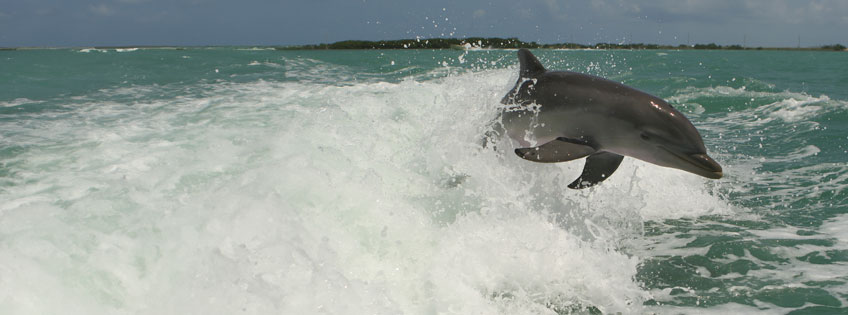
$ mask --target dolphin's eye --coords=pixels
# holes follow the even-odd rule
[[[646,141],[650,140],[651,137],[647,134],[645,133],[641,133],[640,136],[641,139]]]

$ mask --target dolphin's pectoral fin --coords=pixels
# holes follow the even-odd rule
[[[600,152],[590,155],[587,159],[581,176],[571,183],[568,187],[574,189],[580,189],[593,186],[607,179],[619,166],[623,159],[624,156],[608,152]]]
[[[520,157],[529,161],[547,163],[563,162],[578,159],[587,156],[596,152],[594,148],[583,141],[565,138],[562,137],[557,139],[536,147],[524,148],[515,149],[515,153]]]

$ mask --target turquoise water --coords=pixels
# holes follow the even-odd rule
[[[534,51],[549,69],[580,71],[611,78],[664,98],[684,112],[702,133],[709,154],[725,167],[725,178],[714,181],[627,158],[614,176],[595,188],[577,191],[565,187],[579,174],[583,163],[535,164],[478,145],[517,76],[515,51],[280,51],[245,48],[178,49],[79,49],[0,51],[0,314],[431,314],[704,313],[823,314],[848,313],[848,55],[836,52],[760,51]]]

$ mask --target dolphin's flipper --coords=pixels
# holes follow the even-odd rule
[[[520,157],[529,161],[547,163],[563,162],[578,159],[587,156],[596,152],[596,149],[591,146],[587,143],[583,141],[561,137],[536,147],[524,148],[515,149],[515,153]]]
[[[624,156],[608,152],[600,152],[590,155],[587,159],[581,176],[571,183],[568,187],[574,189],[580,189],[593,186],[607,179],[619,166],[623,159]]]

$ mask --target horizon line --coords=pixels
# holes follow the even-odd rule
[[[501,38],[492,37],[469,36],[460,38],[455,37],[410,38],[383,40],[368,40],[348,39],[329,43],[307,44],[198,44],[194,45],[148,44],[134,45],[130,44],[112,45],[90,45],[48,46],[0,46],[0,50],[6,50],[67,49],[124,49],[141,48],[152,49],[209,48],[234,47],[301,49],[328,49],[322,47],[349,42],[374,43],[378,44],[391,42],[412,41],[420,42],[434,40],[442,40],[459,41],[463,43],[475,44],[466,40],[477,40],[481,39],[490,40],[516,41],[518,45],[549,46],[579,46],[584,49],[596,49],[600,46],[608,46],[600,49],[629,49],[625,46],[653,46],[654,48],[641,47],[638,49],[678,49],[682,48],[689,49],[698,46],[708,46],[724,50],[731,47],[741,50],[773,49],[782,50],[825,50],[839,46],[846,47],[840,43],[828,44],[816,46],[750,46],[742,44],[719,45],[715,43],[676,44],[661,44],[638,42],[619,43],[605,42],[597,42],[593,44],[584,44],[572,42],[552,43],[543,44],[532,41],[524,41],[514,37]],[[404,47],[403,49],[447,49],[445,48],[415,47]],[[553,47],[525,47],[532,49],[556,49]],[[493,49],[514,49],[520,47],[498,47]],[[380,48],[351,48],[355,49],[382,49]],[[386,49],[399,49],[397,48],[382,48]]]

